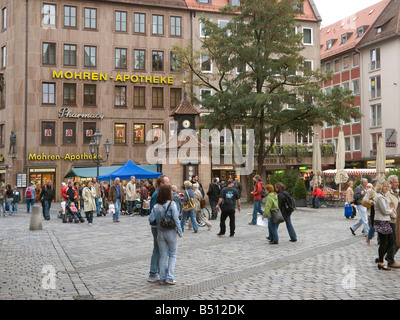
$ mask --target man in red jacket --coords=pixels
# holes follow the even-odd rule
[[[312,207],[315,208],[319,208],[319,203],[320,199],[324,199],[325,198],[325,194],[324,193],[319,187],[315,187],[313,194],[312,201]]]
[[[261,208],[263,187],[263,181],[262,183],[261,178],[259,175],[255,175],[253,179],[254,183],[255,181],[254,191],[251,192],[254,198],[254,203],[252,219],[249,225],[256,225],[257,223],[257,213],[259,213],[263,216],[264,212]]]

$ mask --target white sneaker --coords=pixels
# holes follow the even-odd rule
[[[165,279],[165,283],[169,284],[170,285],[175,285],[176,283],[176,281],[166,280]]]
[[[155,282],[159,282],[160,280],[160,278],[158,277],[149,277],[148,282],[155,283]]]
[[[92,226],[92,223],[89,223],[89,226]]]

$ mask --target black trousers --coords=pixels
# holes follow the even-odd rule
[[[388,262],[389,265],[393,263],[395,261],[390,261],[388,260],[390,252],[394,252],[395,241],[393,236],[393,232],[392,234],[383,234],[379,233],[379,237],[380,245],[378,249],[379,258],[379,262],[383,263],[384,261],[383,260],[386,254],[387,254],[387,258]]]
[[[393,232],[391,236],[393,237],[393,245],[388,248],[387,254],[385,259],[386,259],[389,265],[393,264],[395,261],[395,256],[399,249],[399,248],[396,243],[396,224],[390,223],[390,224],[392,228]]]
[[[229,225],[230,227],[230,235],[234,235],[235,231],[235,209],[231,210],[222,210],[221,214],[220,223],[220,234],[225,234],[226,230],[226,226],[225,222],[228,217],[229,217],[230,221]]]

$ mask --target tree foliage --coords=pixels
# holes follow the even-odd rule
[[[204,17],[201,18],[205,37],[201,39],[202,45],[199,51],[190,46],[186,48],[174,47],[174,51],[178,56],[181,70],[191,75],[192,84],[213,90],[213,94],[201,98],[201,107],[210,113],[203,117],[206,127],[222,129],[225,127],[231,129],[238,124],[256,131],[257,163],[263,163],[265,157],[274,145],[275,138],[288,131],[300,134],[309,134],[312,126],[326,124],[337,125],[341,119],[349,122],[351,118],[362,117],[357,108],[352,107],[354,98],[350,92],[336,86],[328,95],[321,90],[321,83],[330,79],[331,75],[316,71],[310,71],[304,64],[302,33],[294,31],[301,30],[300,25],[296,18],[301,12],[303,1],[297,0],[240,0],[240,6],[227,6],[221,9],[221,14],[226,15],[229,22],[224,28]],[[212,73],[207,73],[202,70],[201,58],[207,56],[211,59],[213,68]],[[261,175],[262,166],[258,166],[258,171]],[[192,97],[199,103],[200,97]]]

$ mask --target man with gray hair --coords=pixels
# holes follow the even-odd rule
[[[390,184],[390,189],[386,195],[388,198],[390,203],[390,207],[395,208],[395,213],[391,215],[390,224],[393,231],[393,236],[396,240],[396,226],[397,214],[398,206],[400,201],[399,192],[399,180],[397,175],[392,175],[387,179]],[[400,268],[400,264],[395,261],[395,256],[399,248],[395,241],[395,243],[387,253],[385,260],[386,259],[390,268]]]
[[[364,177],[361,181],[360,185],[355,189],[354,194],[354,202],[356,206],[358,212],[360,216],[360,218],[350,229],[353,235],[356,235],[355,232],[362,224],[364,228],[364,236],[367,237],[369,228],[368,221],[368,219],[367,208],[362,205],[362,201],[367,191],[366,186],[367,188],[368,180]]]

